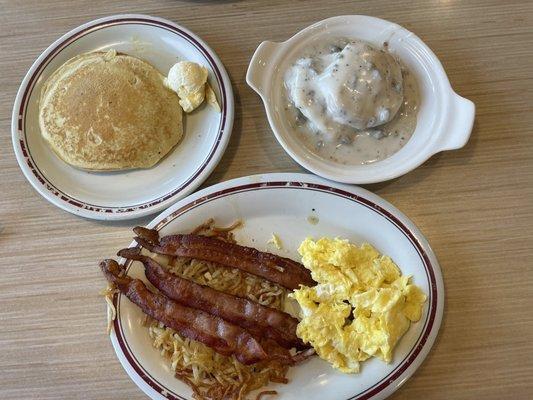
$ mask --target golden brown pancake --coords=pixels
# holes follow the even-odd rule
[[[39,120],[42,136],[60,158],[69,164],[79,168],[98,171],[105,171],[152,167],[178,143],[183,134],[182,112],[177,95],[163,85],[163,76],[150,64],[137,58],[112,51],[106,52],[97,52],[82,54],[69,60],[53,73],[43,86],[39,106]]]

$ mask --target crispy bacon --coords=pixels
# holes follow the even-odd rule
[[[169,272],[152,258],[142,255],[139,248],[129,248],[118,251],[118,255],[125,258],[141,261],[145,268],[145,275],[150,282],[165,295],[171,299],[186,306],[195,308],[217,316],[248,330],[254,336],[273,340],[282,346],[289,349],[293,347],[300,349],[306,348],[305,344],[296,336],[297,319],[284,312],[260,304],[250,300],[225,293],[180,277]]]
[[[278,256],[270,253],[262,252],[256,249],[222,241],[215,238],[192,234],[182,234],[165,236],[160,238],[157,231],[136,226],[133,231],[139,236],[134,239],[149,251],[165,255],[187,257],[217,263],[221,265],[240,269],[248,273],[256,275],[292,290],[299,288],[300,284],[313,287],[316,283],[312,278],[310,272],[303,265],[290,259]]]
[[[220,318],[197,309],[186,307],[175,302],[160,294],[152,293],[141,280],[132,278],[124,274],[124,271],[115,260],[105,260],[100,263],[101,269],[108,280],[116,285],[121,292],[150,316],[176,331],[183,336],[203,343],[219,353],[228,356],[233,354],[243,364],[252,364],[271,359],[260,344],[252,335],[242,328]]]

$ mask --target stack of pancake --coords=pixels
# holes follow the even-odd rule
[[[42,136],[61,159],[74,167],[95,171],[108,171],[139,168],[150,168],[163,158],[180,140],[183,134],[182,113],[178,96],[164,85],[164,77],[150,64],[137,58],[111,51],[86,53],[69,60],[53,73],[43,86],[39,106],[39,120]]]

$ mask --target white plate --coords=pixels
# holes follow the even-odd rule
[[[313,173],[338,182],[360,184],[384,181],[400,176],[416,168],[434,154],[441,151],[462,148],[468,140],[473,126],[475,110],[474,104],[454,92],[439,60],[424,42],[411,32],[397,24],[377,18],[360,15],[349,15],[330,18],[316,23],[304,29],[283,43],[262,42],[251,59],[246,78],[247,82],[262,98],[270,125],[278,141],[294,160]],[[420,94],[420,104],[415,132],[405,145],[400,150],[384,160],[364,165],[343,165],[319,156],[302,145],[292,132],[284,113],[283,76],[297,54],[314,41],[328,37],[339,37],[360,38],[380,48],[386,40],[390,51],[399,57],[412,73],[418,83]]]
[[[47,48],[33,64],[23,81],[16,98],[12,120],[12,138],[17,160],[27,179],[40,194],[55,205],[67,211],[88,218],[111,220],[136,218],[163,210],[198,187],[208,176],[221,158],[230,137],[234,113],[234,100],[230,81],[222,64],[214,52],[194,33],[168,20],[144,15],[116,15],[89,22],[67,33]],[[209,81],[216,93],[222,110],[220,114],[206,104],[191,114],[184,116],[184,138],[168,156],[151,169],[108,173],[91,173],[71,167],[57,157],[41,137],[38,122],[38,100],[42,84],[56,69],[73,56],[86,52],[112,48],[151,62],[164,75],[177,60],[194,61],[207,67],[209,71]]]
[[[291,368],[288,375],[289,385],[273,384],[268,386],[281,394],[277,398],[290,400],[305,399],[310,400],[383,399],[392,393],[414,373],[430,350],[439,329],[443,312],[444,296],[442,277],[437,260],[425,238],[410,220],[386,201],[363,189],[344,185],[334,185],[314,176],[303,174],[268,174],[240,178],[215,185],[183,199],[152,221],[148,226],[160,230],[161,234],[186,233],[212,216],[221,225],[229,224],[238,219],[243,219],[244,227],[235,232],[239,243],[298,259],[296,250],[300,242],[307,237],[340,236],[358,243],[365,241],[375,245],[379,251],[391,256],[405,274],[412,275],[415,283],[421,287],[428,296],[421,320],[413,325],[400,341],[394,353],[394,361],[388,365],[376,359],[364,362],[360,375],[349,375],[336,372],[325,362],[316,357],[298,366]],[[125,370],[139,387],[153,399],[192,399],[192,392],[185,384],[173,377],[167,361],[152,347],[147,329],[141,326],[142,312],[124,296],[119,295],[114,299],[118,315],[111,338],[116,353]],[[135,262],[129,265],[128,274],[145,280],[144,270],[140,263]],[[273,233],[279,234],[285,250],[277,251],[266,243]],[[315,226],[307,220],[311,216],[316,217],[318,222]]]

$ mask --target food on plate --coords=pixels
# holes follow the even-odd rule
[[[118,255],[125,258],[139,261],[143,263],[146,277],[151,284],[167,297],[181,304],[210,313],[247,330],[256,337],[262,337],[276,341],[280,345],[289,349],[294,347],[301,349],[306,348],[296,334],[296,328],[298,320],[285,312],[265,306],[248,299],[239,297],[216,290],[170,273],[164,267],[148,256],[140,254],[140,248],[132,248],[119,251]]]
[[[205,67],[193,62],[187,61],[180,61],[171,67],[165,80],[165,85],[178,94],[180,100],[179,102],[185,112],[190,113],[200,105],[207,97],[207,102],[220,112],[220,109],[214,92],[207,82],[208,72]]]
[[[408,70],[389,51],[386,43],[381,50],[362,40],[329,37],[315,43],[297,55],[284,77],[286,111],[292,128],[298,137],[309,150],[325,158],[344,164],[365,164],[385,159],[399,150],[410,138],[416,127],[416,116],[418,109],[418,91],[416,82]]]
[[[39,103],[39,123],[42,136],[59,158],[74,167],[95,171],[107,171],[140,168],[150,168],[163,158],[180,140],[183,134],[182,113],[178,96],[163,85],[163,76],[150,64],[138,58],[110,50],[106,52],[92,52],[79,55],[69,60],[55,71],[43,85]]]
[[[315,215],[311,215],[307,217],[307,222],[311,224],[312,225],[317,225],[319,222],[319,218]]]
[[[228,399],[243,400],[249,392],[261,388],[270,382],[287,383],[286,375],[289,367],[304,360],[314,354],[314,350],[305,347],[295,334],[296,320],[282,311],[288,291],[280,285],[238,268],[188,256],[173,255],[166,256],[150,252],[145,249],[123,249],[118,255],[142,261],[148,281],[155,287],[149,291],[141,280],[126,277],[124,267],[109,259],[101,264],[111,284],[106,291],[106,299],[111,307],[109,315],[114,316],[114,303],[110,300],[118,290],[138,305],[150,317],[144,322],[153,345],[168,361],[177,378],[189,385],[193,389],[195,399]],[[195,235],[235,245],[232,229],[241,225],[239,221],[228,228],[217,228],[212,219],[193,231]],[[157,231],[135,229],[136,233],[144,237],[147,243],[167,243],[164,236],[160,241]],[[258,396],[269,394],[276,394],[271,390],[263,390]],[[198,331],[202,332],[202,336],[196,336]],[[299,353],[296,348],[305,349]]]
[[[171,256],[189,257],[211,262],[215,262],[223,266],[237,268],[271,281],[289,289],[297,289],[300,284],[311,286],[315,284],[309,271],[303,265],[290,259],[278,256],[270,253],[262,252],[254,248],[247,247],[196,234],[185,234],[164,236],[160,238],[157,231],[136,226],[133,231],[138,235],[134,240],[148,250],[155,253]]]
[[[269,239],[267,243],[270,244],[272,244],[274,246],[279,250],[281,250],[283,247],[282,241],[281,240],[277,234],[273,233],[272,234],[272,235],[270,239]]]
[[[209,84],[210,83],[206,83],[206,100],[209,105],[215,109],[215,111],[219,112],[220,114],[221,110],[220,106],[218,103],[215,92],[214,91]]]
[[[342,239],[305,239],[298,248],[303,265],[289,259],[236,244],[232,231],[240,222],[226,229],[216,227],[212,219],[190,233],[161,236],[157,230],[135,227],[137,247],[120,250],[118,255],[128,260],[141,262],[150,289],[140,280],[127,276],[125,267],[112,260],[104,260],[100,266],[112,286],[106,293],[108,297],[119,290],[150,317],[145,321],[153,346],[168,358],[175,376],[192,387],[195,399],[245,399],[246,394],[271,382],[287,382],[286,375],[289,368],[316,353],[335,368],[346,373],[359,373],[361,362],[374,356],[388,363],[392,360],[394,347],[409,328],[411,323],[420,320],[426,296],[398,267],[388,256],[382,255],[368,243],[358,246]],[[285,311],[285,298],[294,298],[300,307],[301,318],[297,319]]]
[[[269,357],[259,342],[247,331],[218,317],[194,308],[185,307],[160,294],[151,292],[141,280],[132,278],[124,274],[123,270],[115,260],[103,260],[100,266],[108,281],[112,283],[125,295],[148,315],[173,329],[181,335],[200,342],[210,347],[220,354],[227,355],[235,354],[237,360],[246,365],[265,360]]]
[[[332,364],[334,368],[346,373],[359,373],[360,362],[372,357],[376,357],[388,363],[392,360],[392,352],[398,341],[410,327],[410,323],[420,320],[426,296],[419,287],[411,283],[411,278],[402,274],[397,265],[387,256],[382,255],[368,243],[358,246],[341,239],[322,238],[316,241],[307,239],[302,242],[299,249],[303,264],[310,270],[313,278],[318,284],[313,287],[301,287],[288,296],[297,300],[302,310],[302,318],[297,328],[297,334],[306,343],[310,343],[320,357]]]

